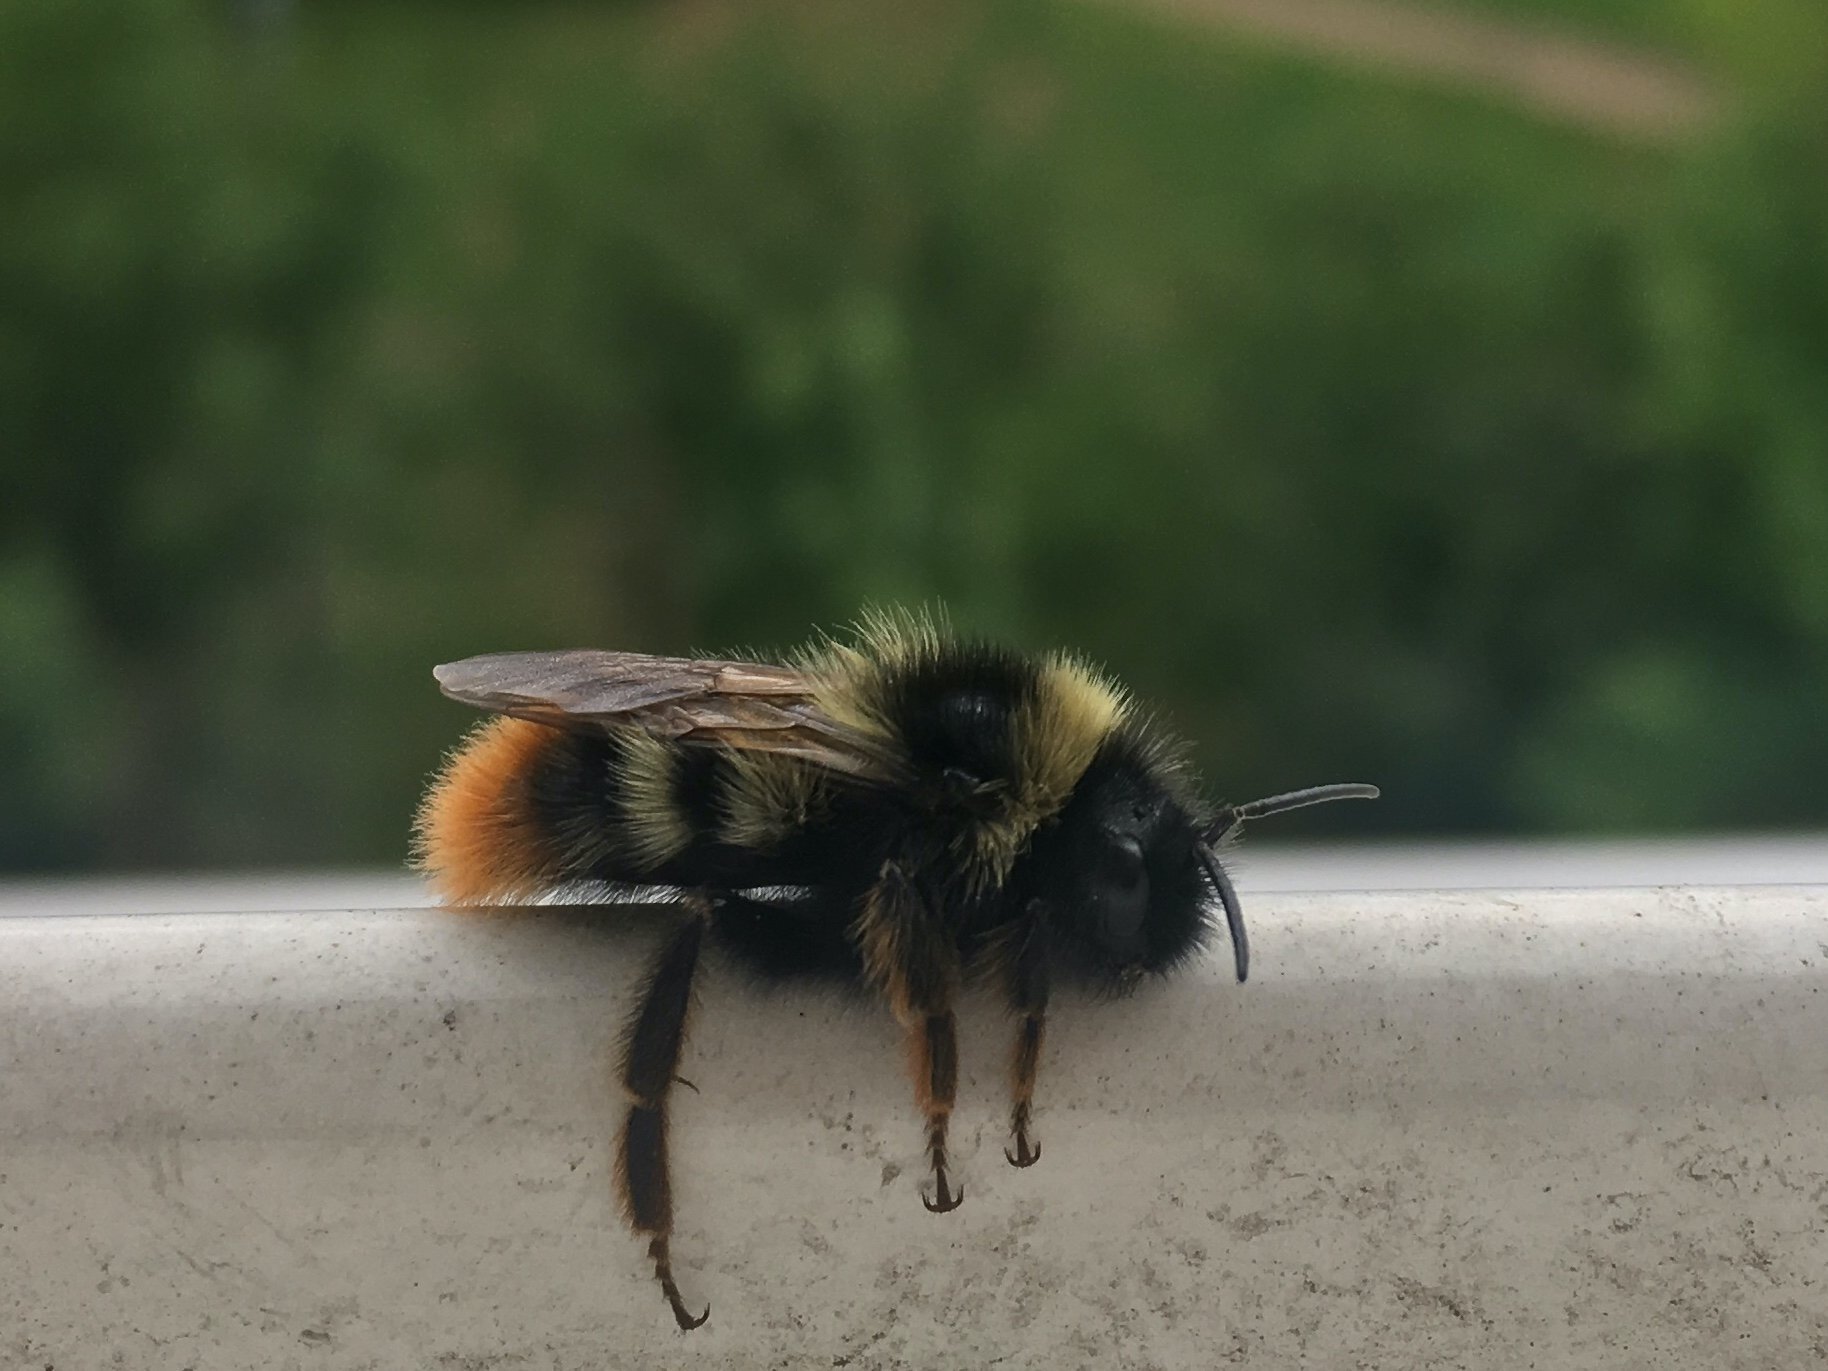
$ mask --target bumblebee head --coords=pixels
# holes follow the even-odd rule
[[[1036,833],[1011,882],[1022,902],[1039,901],[1057,960],[1068,970],[1102,987],[1119,990],[1133,986],[1144,974],[1164,972],[1197,949],[1207,928],[1206,907],[1212,895],[1194,851],[1202,844],[1196,819],[1167,778],[1144,757],[1109,748],[1091,764],[1060,811]]]
[[[1232,946],[1237,979],[1243,983],[1249,971],[1249,945],[1239,897],[1216,853],[1248,820],[1298,807],[1337,799],[1377,797],[1375,786],[1339,785],[1310,788],[1222,809],[1208,821],[1196,817],[1173,782],[1143,756],[1104,756],[1094,762],[1056,818],[1036,834],[1017,889],[1022,898],[1041,902],[1062,960],[1095,982],[1122,991],[1145,976],[1170,970],[1198,949],[1221,910]]]

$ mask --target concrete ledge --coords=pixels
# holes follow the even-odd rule
[[[944,1218],[919,1207],[919,1134],[885,1013],[818,995],[761,995],[714,975],[701,1007],[676,1112],[681,1283],[715,1310],[706,1329],[679,1335],[612,1206],[606,1168],[617,1108],[608,1059],[625,987],[646,943],[637,914],[558,912],[492,922],[427,911],[3,919],[0,943],[0,1365],[36,1368],[411,1368],[566,1371],[612,1367],[1508,1367],[1791,1368],[1828,1360],[1828,887],[1259,896],[1250,903],[1258,971],[1241,990],[1218,961],[1126,1003],[1060,1005],[1043,1070],[1040,1165],[1018,1172],[1002,1161],[1005,1028],[990,1005],[967,1014],[958,1141],[969,1199]]]

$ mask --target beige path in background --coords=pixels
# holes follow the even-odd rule
[[[1548,117],[1620,137],[1657,142],[1675,141],[1696,132],[1720,113],[1720,98],[1698,71],[1675,59],[1625,44],[1578,36],[1554,27],[1452,9],[1387,3],[1382,0],[1145,0],[1157,10],[1291,50],[1349,64],[1388,69],[1443,84],[1474,87]]]

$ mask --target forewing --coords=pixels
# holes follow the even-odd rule
[[[601,650],[487,654],[436,667],[433,672],[444,695],[476,707],[563,728],[637,727],[653,735],[688,744],[713,745],[794,755],[848,775],[888,780],[890,764],[868,737],[835,722],[817,706],[809,680],[790,668],[755,663],[661,657]]]

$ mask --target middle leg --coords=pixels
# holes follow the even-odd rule
[[[910,1070],[925,1123],[927,1152],[934,1178],[934,1196],[921,1198],[929,1212],[949,1212],[962,1202],[964,1192],[951,1186],[948,1174],[948,1127],[955,1100],[958,1062],[953,1004],[959,980],[956,949],[908,874],[896,862],[885,863],[879,882],[867,898],[856,930],[868,977],[883,990],[907,1036]]]

